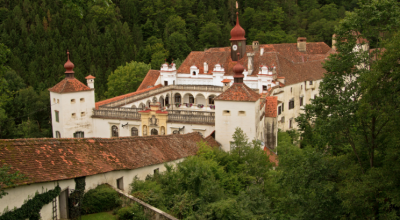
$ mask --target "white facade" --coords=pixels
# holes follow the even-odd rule
[[[56,133],[58,131],[62,138],[73,138],[75,132],[84,132],[84,137],[95,137],[93,122],[92,117],[92,111],[95,106],[94,89],[88,91],[84,91],[67,93],[60,93],[50,92],[51,110],[52,121],[53,129],[53,137],[58,137]],[[58,114],[58,122],[57,119],[56,114]]]
[[[67,180],[54,181],[52,182],[36,183],[28,185],[24,185],[14,188],[10,188],[5,190],[8,194],[1,199],[0,208],[1,212],[7,209],[11,211],[14,207],[18,208],[21,207],[28,198],[33,198],[36,192],[42,193],[43,192],[54,189],[58,183],[62,191],[67,190],[69,195],[70,190],[75,189],[75,183],[74,179],[69,179]],[[166,169],[164,164],[158,164],[131,170],[125,170],[113,171],[105,173],[88,176],[85,179],[86,184],[85,188],[85,192],[98,186],[99,185],[107,183],[117,188],[117,179],[123,178],[123,188],[122,190],[128,193],[130,192],[130,185],[135,177],[136,176],[143,181],[148,174],[153,174],[157,168],[159,172],[164,172]],[[52,213],[53,207],[51,202],[42,208],[40,212],[41,218],[43,220],[52,220]],[[58,220],[60,217],[60,197],[57,197],[57,212]],[[184,160],[184,158],[169,162],[169,164],[176,164]]]

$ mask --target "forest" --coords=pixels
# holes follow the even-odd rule
[[[192,51],[215,47],[229,46],[230,31],[235,24],[236,9],[234,0],[103,0],[0,0],[0,29],[1,57],[0,90],[2,97],[0,104],[0,138],[51,137],[49,89],[64,78],[64,70],[63,65],[66,61],[66,51],[70,50],[76,78],[85,83],[84,77],[90,74],[96,77],[96,102],[123,93],[135,91],[145,75],[144,69],[158,69],[165,60],[179,64]],[[308,41],[323,41],[330,45],[335,26],[345,16],[346,12],[358,7],[356,0],[273,0],[269,1],[247,0],[238,0],[241,26],[246,30],[248,44],[255,40],[263,44],[282,43],[294,43],[299,36],[306,37]],[[115,76],[110,78],[119,68],[127,66],[131,69],[138,64],[143,71],[135,73],[134,82],[127,82],[126,90],[115,92]]]

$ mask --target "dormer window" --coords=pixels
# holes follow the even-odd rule
[[[313,85],[313,81],[309,81],[309,85]]]

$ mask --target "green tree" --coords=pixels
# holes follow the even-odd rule
[[[108,80],[108,90],[105,94],[109,97],[113,97],[135,91],[139,86],[146,74],[150,69],[150,65],[140,62],[133,61],[131,62],[119,67],[109,75]]]

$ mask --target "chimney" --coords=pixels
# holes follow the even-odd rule
[[[335,50],[336,50],[336,34],[333,34],[332,37],[332,49]]]
[[[264,52],[264,48],[260,48],[260,56],[262,56]]]
[[[87,84],[90,89],[94,89],[94,81],[95,77],[91,75],[88,76],[84,78],[87,79]]]
[[[225,80],[221,81],[223,84],[223,92],[225,92],[230,86],[230,84],[231,80],[227,79],[223,79]]]
[[[306,52],[306,37],[299,37],[297,40],[297,47],[300,53],[301,52]]]
[[[204,73],[208,73],[208,66],[207,62],[204,62]]]
[[[259,50],[259,42],[257,41],[253,41],[252,44],[252,48],[254,52],[258,52]]]
[[[247,53],[248,61],[248,75],[251,75],[254,69],[254,57],[255,53],[254,52],[252,53]],[[254,46],[254,41],[253,44]]]

